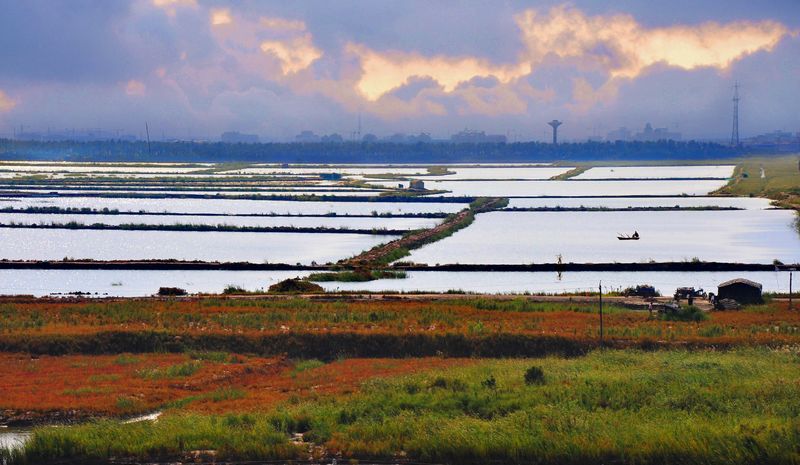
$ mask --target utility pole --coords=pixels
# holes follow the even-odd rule
[[[599,306],[600,328],[600,343],[602,347],[604,344],[604,337],[603,314],[602,291],[602,281],[600,281],[599,288]]]
[[[734,87],[733,108],[733,119],[731,139],[730,146],[736,147],[740,147],[739,130],[739,102],[740,100],[738,91],[739,87],[738,81],[736,82]]]
[[[149,127],[147,121],[145,125],[146,127],[146,132],[148,151],[148,157],[151,157],[151,147],[149,131]]]

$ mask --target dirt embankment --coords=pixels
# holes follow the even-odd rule
[[[486,199],[479,199],[472,203],[469,208],[462,210],[435,227],[411,233],[397,240],[373,248],[344,262],[347,266],[363,267],[377,264],[382,265],[387,261],[387,257],[397,256],[398,251],[414,249],[448,236],[454,232],[469,225],[474,219],[475,214],[501,208],[507,204],[507,198],[488,198]]]

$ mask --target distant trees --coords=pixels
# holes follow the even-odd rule
[[[499,143],[480,144],[440,142],[396,143],[375,141],[370,139],[360,142],[283,143],[236,143],[154,142],[149,150],[146,142],[113,140],[81,142],[69,141],[25,141],[0,139],[0,160],[58,160],[108,162],[120,161],[157,162],[260,162],[283,163],[434,163],[475,162],[544,162],[564,160],[577,161],[600,160],[638,160],[661,159],[693,160],[732,157],[747,153],[745,149],[707,142],[687,141],[630,142],[595,142],[550,144],[537,142],[503,144]]]

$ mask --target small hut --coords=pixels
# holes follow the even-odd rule
[[[424,182],[421,180],[411,180],[409,184],[409,190],[418,191],[424,191],[425,189]]]
[[[762,294],[762,285],[744,278],[738,278],[718,284],[718,300],[731,299],[741,304],[756,304],[763,303]]]

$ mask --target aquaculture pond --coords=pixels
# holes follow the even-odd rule
[[[327,214],[376,215],[387,213],[397,214],[412,213],[453,213],[465,208],[467,204],[432,202],[341,202],[319,201],[287,201],[232,199],[152,198],[108,198],[86,197],[0,197],[0,208],[11,208],[44,207],[110,209],[122,212],[156,212],[238,214],[288,214],[323,215]]]
[[[575,179],[667,179],[672,178],[693,179],[711,178],[724,179],[729,178],[733,175],[734,165],[688,165],[684,166],[635,166],[613,167],[594,167],[572,178]]]
[[[425,186],[429,189],[449,191],[449,196],[486,196],[531,197],[556,196],[563,197],[618,196],[664,196],[705,195],[725,185],[727,180],[691,180],[687,181],[671,180],[633,181],[577,181],[573,180],[559,181],[544,180],[522,181],[501,180],[483,181],[442,181],[425,181]]]
[[[753,197],[726,197],[688,196],[686,197],[661,197],[653,198],[645,197],[633,198],[599,197],[581,198],[514,198],[509,201],[508,208],[553,208],[557,207],[568,208],[607,208],[611,209],[626,208],[670,208],[674,207],[685,208],[715,207],[719,208],[764,209],[771,208],[771,203],[768,199]]]
[[[374,229],[411,230],[433,227],[443,220],[435,218],[404,218],[358,217],[308,217],[286,216],[201,216],[179,215],[147,215],[115,214],[111,215],[93,214],[72,214],[0,213],[0,225],[19,224],[38,225],[59,224],[63,225],[72,222],[88,225],[96,224],[111,225],[178,225],[198,225],[252,227],[310,227],[339,228],[369,230]]]
[[[678,287],[690,286],[716,292],[717,285],[728,280],[742,277],[761,283],[765,292],[788,292],[789,272],[563,272],[469,272],[409,271],[405,279],[387,279],[364,282],[323,282],[319,284],[329,291],[414,292],[444,292],[453,291],[477,293],[570,293],[595,291],[602,281],[605,290],[617,290],[645,283],[653,285],[665,295],[670,295]],[[307,276],[311,271],[196,271],[174,270],[0,270],[0,294],[33,296],[64,295],[79,292],[96,297],[134,297],[154,295],[161,286],[181,287],[191,293],[221,293],[229,285],[252,291],[266,290],[270,285],[285,279]]]
[[[0,257],[12,260],[60,260],[65,258],[101,260],[119,260],[168,259],[234,262],[308,264],[334,262],[354,255],[381,243],[393,240],[395,236],[339,233],[280,233],[234,232],[157,231],[89,230],[11,228],[0,228]]]
[[[800,263],[800,236],[794,227],[795,213],[789,210],[739,210],[735,211],[701,211],[567,212],[492,212],[478,215],[473,225],[443,240],[413,251],[404,261],[431,264],[502,264],[555,263],[560,255],[563,262],[586,263],[690,261],[694,260],[751,263],[771,263],[776,259],[788,263]],[[640,240],[618,241],[618,235],[629,235],[639,232]]]

